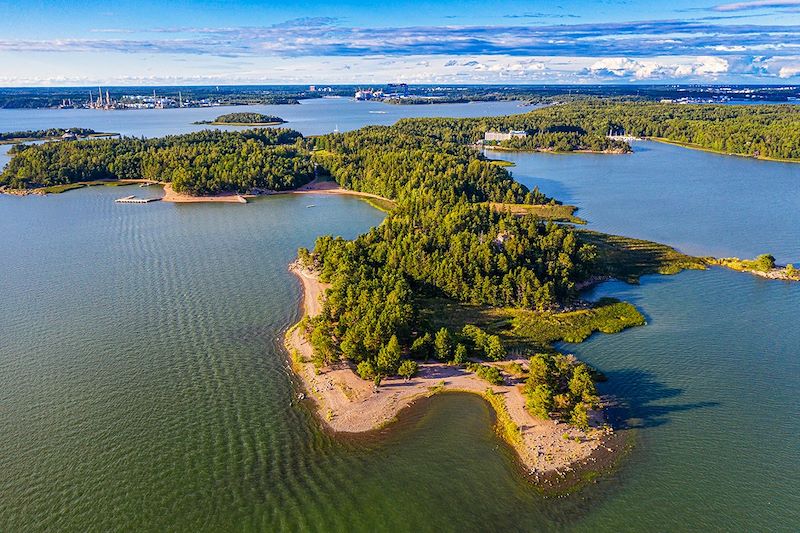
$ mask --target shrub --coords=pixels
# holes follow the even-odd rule
[[[418,365],[415,361],[411,360],[404,360],[399,366],[397,373],[399,375],[407,380],[416,374],[418,370]]]
[[[479,364],[468,364],[467,369],[472,372],[474,372],[481,378],[493,385],[500,385],[504,382],[501,372],[496,368],[497,367]]]

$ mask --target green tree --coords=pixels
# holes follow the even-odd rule
[[[763,271],[769,271],[775,267],[775,257],[769,254],[762,254],[757,257],[754,262],[756,266],[756,269]]]
[[[399,366],[398,370],[398,374],[402,377],[407,381],[417,373],[418,369],[418,365],[416,361],[405,359]]]
[[[388,343],[380,349],[377,359],[377,365],[379,373],[383,375],[393,375],[397,370],[398,366],[400,363],[401,351],[398,339],[397,339],[396,335],[392,335]]]
[[[584,430],[588,429],[589,425],[588,407],[586,403],[582,402],[578,402],[573,409],[571,415],[570,422],[575,426],[579,428]]]
[[[596,389],[592,378],[585,364],[579,364],[574,367],[571,378],[568,385],[568,388],[572,396],[580,401],[593,401],[596,397]]]
[[[335,356],[335,345],[332,340],[329,332],[324,324],[317,324],[312,331],[310,341],[313,351],[312,359],[316,367],[319,368],[333,361]]]
[[[540,385],[549,385],[551,382],[551,371],[552,373],[549,354],[538,353],[531,357],[529,361],[529,374],[528,383],[533,387]]]
[[[411,356],[417,359],[423,359],[427,360],[433,353],[433,340],[430,333],[426,332],[425,334],[415,339],[412,344],[410,350]]]
[[[462,343],[458,343],[455,350],[454,354],[453,363],[457,365],[465,364],[468,355],[466,346]]]
[[[356,371],[361,378],[365,380],[370,380],[374,378],[377,373],[374,364],[369,360],[365,360],[358,363]]]
[[[553,391],[548,385],[540,384],[532,388],[526,399],[526,407],[532,415],[544,419],[548,419],[553,405]]]
[[[491,335],[486,338],[485,354],[486,358],[493,361],[498,361],[504,359],[506,356],[506,351],[500,339],[497,335]]]
[[[443,327],[436,333],[434,342],[436,358],[445,361],[451,358],[453,347],[453,339],[448,329]]]

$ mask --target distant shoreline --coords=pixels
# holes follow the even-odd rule
[[[786,163],[800,163],[800,159],[785,159],[762,156],[759,156],[729,152],[707,148],[694,144],[670,140],[665,138],[655,137],[646,137],[641,140],[646,140],[681,147],[688,149],[701,151],[720,155],[737,157],[762,161]]]
[[[51,137],[23,137],[0,140],[0,145],[17,144],[28,142],[42,142],[63,141],[64,139],[60,136],[55,136]],[[120,135],[119,133],[112,133],[99,132],[83,136],[79,136],[78,139],[84,139],[105,138],[116,137]]]

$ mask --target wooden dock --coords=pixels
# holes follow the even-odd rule
[[[114,201],[117,203],[143,204],[158,201],[161,199],[159,198],[139,198],[134,195],[130,195],[125,197],[119,198]]]

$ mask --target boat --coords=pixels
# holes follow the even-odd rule
[[[317,206],[314,204],[309,204],[311,205],[307,205],[306,208],[312,208]]]

